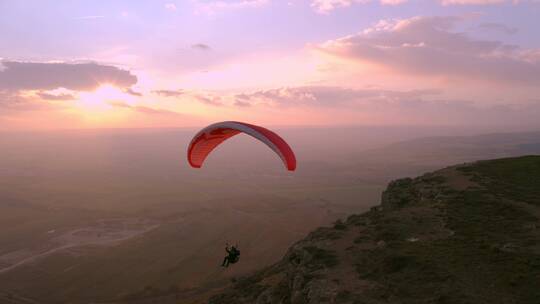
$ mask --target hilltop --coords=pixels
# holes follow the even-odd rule
[[[391,182],[383,193],[381,204],[362,214],[350,216],[344,221],[337,221],[333,227],[319,228],[291,247],[281,261],[250,276],[238,278],[230,288],[210,299],[210,304],[251,303],[461,303],[537,303],[540,298],[540,186],[540,156],[519,157],[485,161],[450,167],[414,178],[401,179]]]

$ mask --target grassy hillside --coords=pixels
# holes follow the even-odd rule
[[[229,290],[209,300],[214,304],[237,303],[537,303],[540,298],[540,181],[540,156],[521,157],[478,162],[468,165],[451,167],[413,179],[403,179],[392,182],[383,194],[381,205],[364,214],[351,216],[344,222],[337,222],[332,228],[320,228],[292,247],[282,261],[251,276],[239,279]]]

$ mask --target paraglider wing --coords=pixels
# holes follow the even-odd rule
[[[264,143],[274,151],[281,159],[288,170],[293,171],[296,169],[296,159],[294,153],[288,144],[277,134],[265,128],[247,123],[232,121],[227,121],[213,124],[203,129],[196,134],[189,145],[188,152],[188,161],[193,168],[200,168],[206,158],[211,152],[214,149],[224,141],[240,133],[245,133],[255,138]]]

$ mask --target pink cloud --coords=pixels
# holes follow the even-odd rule
[[[52,104],[46,102],[34,100],[30,98],[21,96],[12,92],[0,91],[0,117],[8,117],[15,114],[26,112],[50,111],[52,110],[63,109],[62,105],[58,105]]]
[[[371,28],[366,29],[360,33],[329,41],[319,46],[320,50],[338,57],[354,61],[371,63],[391,70],[395,73],[402,73],[407,76],[429,76],[458,81],[466,81],[477,80],[485,82],[495,82],[499,84],[518,84],[532,86],[540,85],[540,61],[535,59],[536,50],[525,50],[513,45],[509,45],[499,41],[482,40],[473,38],[466,33],[453,31],[454,27],[461,19],[457,17],[415,17],[410,19],[400,20],[383,20]]]
[[[114,107],[126,109],[141,113],[142,113],[150,115],[163,115],[172,116],[185,117],[186,115],[173,111],[161,109],[158,109],[145,106],[135,105],[131,105],[124,102],[116,101],[114,102],[109,102],[109,106],[110,105]]]
[[[381,4],[386,5],[397,5],[402,4],[407,2],[409,0],[380,0]]]
[[[52,94],[44,92],[40,92],[36,94],[42,99],[45,100],[61,101],[72,100],[76,99],[74,98],[76,97],[70,94],[60,93],[62,94]]]
[[[207,105],[214,106],[224,106],[224,104],[221,97],[212,95],[208,95],[194,94],[193,97],[200,102]]]
[[[333,123],[402,124],[475,125],[516,125],[520,124],[539,127],[540,123],[537,118],[540,113],[540,100],[516,104],[481,105],[471,101],[459,99],[449,99],[442,97],[442,91],[436,90],[419,90],[401,91],[378,89],[357,89],[340,87],[317,86],[279,88],[234,95],[235,105],[241,107],[248,107],[253,111],[267,111],[267,109],[278,108],[281,113],[302,113],[306,111],[313,113],[325,113],[325,119],[332,116],[341,117]]]
[[[348,7],[354,4],[365,4],[371,2],[371,0],[312,0],[311,5],[317,12],[324,14],[338,8]],[[379,3],[383,5],[397,5],[402,4],[408,2],[408,0],[379,0]]]
[[[510,1],[504,0],[442,0],[440,1],[442,5],[483,5],[498,4],[507,2],[511,2]]]
[[[166,97],[178,97],[186,94],[186,92],[180,89],[176,89],[178,90],[158,90],[152,91],[152,93]]]
[[[256,92],[238,94],[234,96],[234,100],[243,104],[258,105],[277,107],[356,107],[362,107],[368,104],[373,104],[390,103],[395,100],[418,99],[429,96],[441,94],[440,90],[422,90],[400,91],[377,89],[361,89],[327,86],[305,86],[301,87],[286,87],[267,90],[255,91]]]
[[[234,10],[250,8],[256,8],[261,7],[269,3],[271,0],[233,0],[229,1],[225,0],[214,0],[202,1],[198,0],[196,3],[196,12],[212,15],[222,11]]]

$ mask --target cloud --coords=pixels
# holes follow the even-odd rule
[[[333,10],[338,7],[345,7],[349,6],[354,2],[351,0],[312,0],[311,5],[317,12],[322,13],[326,13]]]
[[[131,88],[128,88],[124,90],[124,92],[130,95],[138,97],[142,97],[144,95],[141,93],[136,91]]]
[[[311,7],[313,7],[317,12],[322,13],[327,13],[337,8],[350,6],[354,3],[367,3],[371,1],[369,0],[313,0],[311,3]]]
[[[12,114],[17,113],[33,111],[48,111],[61,108],[63,107],[60,105],[54,105],[46,102],[38,101],[20,95],[12,92],[2,91],[0,89],[0,116],[8,116]]]
[[[196,98],[195,99],[204,104],[214,106],[224,106],[224,104],[221,98],[217,96],[203,95],[197,94],[192,96]]]
[[[0,89],[0,114],[5,113],[6,109],[11,108],[16,105],[22,104],[26,103],[24,99],[17,95],[10,92],[2,91]]]
[[[176,112],[167,110],[151,108],[151,107],[131,105],[127,103],[118,101],[113,101],[115,102],[109,102],[109,106],[110,105],[114,107],[128,109],[137,112],[152,115],[157,115],[178,116],[184,116],[186,115]]]
[[[0,90],[11,90],[15,91],[24,90],[53,90],[59,88],[63,88],[71,90],[84,91],[92,90],[105,83],[113,85],[120,88],[128,88],[137,82],[137,77],[128,71],[120,69],[114,66],[102,65],[95,63],[45,63],[29,62],[1,61],[2,69],[0,69]]]
[[[383,102],[390,102],[394,100],[419,99],[428,96],[441,94],[440,90],[423,90],[401,91],[374,89],[358,89],[328,86],[305,86],[303,87],[287,87],[268,90],[264,90],[248,93],[238,94],[234,96],[235,104],[240,106],[253,105],[261,105],[283,107],[305,106],[314,107],[341,107],[362,106],[368,104]]]
[[[384,5],[397,5],[402,4],[408,2],[408,0],[380,0],[381,4]]]
[[[325,14],[335,9],[344,7],[348,7],[354,4],[364,4],[372,2],[371,0],[311,0],[311,7],[315,9],[319,13]],[[399,5],[408,2],[408,0],[379,0],[380,5]]]
[[[76,97],[71,94],[63,94],[65,93],[57,94],[52,94],[43,92],[39,92],[38,94],[37,92],[37,96],[44,100],[61,101],[74,100],[75,98]]]
[[[195,44],[194,43],[191,47],[192,49],[204,51],[211,50],[211,47],[205,44],[199,43]]]
[[[219,12],[223,11],[243,9],[250,8],[258,8],[268,4],[271,0],[205,0],[196,1],[196,12],[200,13],[204,13],[209,15],[213,15]]]
[[[365,4],[373,2],[372,0],[311,0],[311,7],[315,9],[319,13],[326,14],[338,8],[349,7],[355,4]],[[517,4],[526,2],[531,3],[536,3],[540,2],[540,0],[438,0],[439,3],[444,6],[455,5],[486,5],[503,4],[507,3],[516,5]],[[400,5],[409,2],[409,0],[377,0],[382,5]]]
[[[325,117],[332,116],[339,117],[333,123],[357,123],[400,124],[452,125],[516,125],[523,124],[540,127],[540,122],[537,118],[540,113],[540,101],[516,104],[483,105],[468,100],[444,98],[441,90],[419,90],[401,91],[377,89],[357,89],[328,86],[308,86],[304,87],[281,88],[234,95],[235,105],[241,107],[250,107],[254,110],[261,106],[266,111],[265,107],[278,107],[282,113],[313,111],[326,113]]]
[[[177,90],[156,90],[151,92],[161,96],[175,98],[181,97],[186,97],[186,99],[194,100],[207,105],[214,106],[224,106],[226,105],[222,96],[218,96],[210,92],[190,92],[179,89]]]
[[[332,40],[320,45],[318,49],[338,57],[350,60],[374,64],[408,76],[426,76],[463,81],[478,80],[486,82],[495,82],[499,84],[517,84],[535,86],[540,85],[540,61],[535,61],[534,50],[523,50],[516,46],[505,44],[499,41],[482,40],[473,38],[465,33],[453,31],[454,25],[463,19],[456,17],[415,17],[410,19],[400,20],[383,20],[374,26],[354,35]]]
[[[177,97],[181,96],[185,94],[185,91],[179,89],[177,90],[156,90],[152,91],[152,93],[166,97]]]
[[[250,107],[251,105],[251,103],[244,101],[240,100],[236,100],[234,103],[235,106],[240,107]]]
[[[482,23],[477,27],[482,30],[496,32],[510,35],[514,34],[518,32],[517,28],[510,27],[506,25],[499,23],[490,22],[486,23]]]
[[[173,3],[167,3],[163,6],[166,7],[164,8],[170,11],[176,11],[177,9],[176,5]]]

